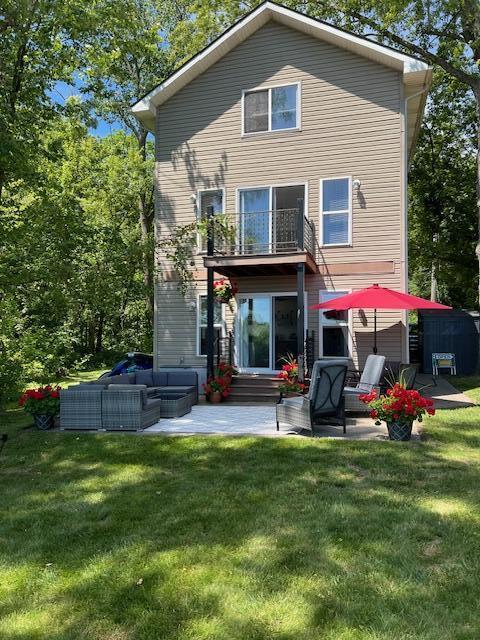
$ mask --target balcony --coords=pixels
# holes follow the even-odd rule
[[[225,216],[229,225],[235,229],[235,241],[231,244],[222,240],[214,241],[214,256],[204,256],[205,267],[213,267],[217,273],[230,277],[268,275],[283,275],[295,273],[297,264],[304,263],[307,273],[317,273],[317,266],[315,260],[315,234],[313,225],[299,209],[280,209],[269,211],[239,213],[232,216]]]

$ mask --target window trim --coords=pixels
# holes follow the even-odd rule
[[[352,329],[353,323],[353,318],[352,311],[351,308],[348,312],[347,320],[345,324],[340,326],[347,326],[348,339],[347,342],[348,356],[330,356],[333,357],[347,357],[352,360],[353,356],[353,333]],[[322,320],[322,308],[319,312],[318,324],[319,328],[319,357],[325,357],[323,351],[323,328],[328,325],[323,325]],[[343,295],[351,293],[352,289],[344,288],[346,289],[328,289],[319,289],[318,296],[319,303],[323,303],[322,296],[323,293],[337,293]]]
[[[242,90],[241,101],[241,137],[246,137],[269,134],[274,134],[284,132],[301,131],[301,107],[302,103],[301,98],[301,83],[299,80],[298,82],[282,83],[256,87],[249,89]],[[297,115],[295,127],[291,127],[273,130],[271,127],[272,114],[271,105],[271,95],[272,89],[286,87],[290,87],[291,86],[297,86],[296,99],[296,109]],[[245,132],[245,95],[251,93],[258,92],[260,91],[268,91],[268,129],[264,131]]]
[[[207,298],[207,293],[197,293],[196,300],[196,353],[197,357],[206,358],[208,354],[201,354],[201,339],[200,330],[202,326],[207,326],[200,324],[201,314],[201,298]],[[214,327],[219,327],[221,330],[221,336],[223,339],[226,335],[225,305],[223,303],[221,306],[221,314],[222,318],[220,323],[214,323]]]
[[[321,178],[319,182],[319,205],[320,239],[320,246],[325,248],[344,247],[349,247],[353,246],[352,219],[353,204],[352,191],[352,176],[342,175],[344,176],[336,176]],[[348,209],[335,211],[324,212],[323,207],[323,183],[334,180],[348,180]],[[323,219],[324,215],[340,214],[338,213],[347,213],[348,217],[348,238],[347,242],[341,243],[324,243],[324,232]]]
[[[218,187],[197,189],[196,195],[197,199],[195,207],[195,214],[197,222],[199,222],[201,218],[201,198],[203,193],[214,192],[222,191],[222,211],[219,215],[225,215],[226,199],[226,189],[223,185],[222,187]],[[197,254],[206,255],[206,249],[202,251],[202,238],[197,231]]]

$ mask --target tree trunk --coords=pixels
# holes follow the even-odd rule
[[[476,162],[476,187],[477,203],[478,225],[478,236],[476,248],[476,254],[479,265],[478,292],[478,305],[480,308],[480,80],[478,80],[475,91],[477,123],[477,139]]]
[[[151,213],[148,209],[146,193],[141,193],[138,200],[139,220],[143,250],[143,278],[146,289],[146,308],[149,319],[151,325],[153,325],[153,312],[154,308],[153,291],[153,261],[149,249],[149,245],[152,226],[152,217]],[[147,131],[142,128],[137,138],[141,157],[144,162],[146,159],[146,147]]]
[[[100,353],[102,351],[103,343],[104,315],[103,310],[99,315],[97,327],[95,350],[96,353]]]
[[[431,285],[430,300],[433,302],[437,302],[437,285],[436,270],[436,266],[435,261],[432,261],[431,268]]]

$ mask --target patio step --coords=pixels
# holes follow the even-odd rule
[[[239,374],[233,377],[231,387],[232,390],[230,395],[225,401],[232,403],[238,402],[241,403],[256,403],[273,404],[277,402],[279,397],[278,385],[280,384],[280,380],[276,377],[264,375]]]

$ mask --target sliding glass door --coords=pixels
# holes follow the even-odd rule
[[[236,337],[237,361],[242,371],[263,373],[280,370],[286,357],[290,354],[296,357],[297,353],[297,296],[293,294],[253,294],[248,296],[242,296],[237,299],[237,320]]]
[[[257,296],[253,297],[242,297],[238,299],[238,330],[239,362],[242,369],[251,369],[255,370],[270,369],[271,318],[271,301],[270,296]]]

